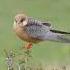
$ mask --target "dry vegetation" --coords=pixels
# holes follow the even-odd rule
[[[61,64],[63,65],[59,64],[46,64],[46,65],[42,63],[39,63],[35,62],[37,63],[32,62],[32,58],[31,49],[33,48],[25,48],[24,46],[23,50],[23,54],[19,53],[19,55],[17,55],[14,51],[10,51],[4,50],[6,57],[6,62],[8,70],[70,70],[70,65],[65,65]]]

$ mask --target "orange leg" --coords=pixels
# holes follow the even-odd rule
[[[26,49],[31,49],[32,47],[32,43],[27,43],[25,46]]]

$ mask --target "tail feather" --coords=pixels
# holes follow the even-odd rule
[[[57,40],[58,38],[58,41],[65,43],[70,43],[70,36],[64,35],[60,36],[58,36]]]
[[[70,33],[66,32],[58,31],[56,30],[52,30],[48,32],[44,38],[44,40],[47,39],[45,40],[53,41],[66,43],[70,43]]]

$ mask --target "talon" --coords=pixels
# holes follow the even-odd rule
[[[32,43],[26,43],[28,44],[24,47],[27,49],[31,49],[32,47]]]
[[[32,47],[32,43],[27,43],[26,45],[21,48],[22,49],[31,49]]]

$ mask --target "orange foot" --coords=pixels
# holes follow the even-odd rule
[[[32,43],[27,43],[25,46],[26,49],[31,49],[32,47]]]

